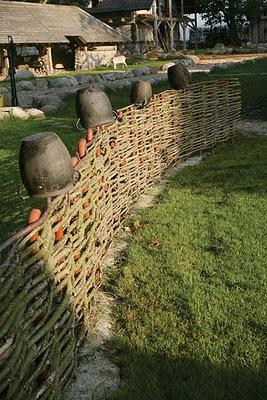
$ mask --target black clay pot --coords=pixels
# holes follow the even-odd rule
[[[62,194],[71,190],[74,180],[74,172],[71,161],[70,155],[66,147],[59,137],[55,133],[49,132],[45,132],[26,137],[21,142],[19,157],[19,168],[22,181],[30,197],[37,197],[44,198]]]
[[[181,63],[180,63],[168,68],[167,73],[168,71],[168,77],[170,84],[173,89],[178,90],[182,89],[189,85],[191,82],[191,75],[190,73],[185,66]]]
[[[152,96],[152,87],[150,83],[150,82],[138,80],[135,84],[132,90],[131,95],[131,102],[138,106],[143,106],[147,105],[150,101]]]
[[[76,98],[76,112],[81,124],[85,129],[92,128],[102,125],[110,124],[114,122],[112,107],[109,99],[105,92],[94,86],[91,86],[77,91]]]

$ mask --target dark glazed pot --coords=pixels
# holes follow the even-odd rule
[[[131,102],[138,106],[143,106],[147,105],[150,101],[152,96],[152,87],[150,83],[145,81],[138,80],[135,84],[132,90],[131,95]]]
[[[85,129],[92,128],[102,125],[110,124],[114,121],[112,107],[109,99],[105,92],[94,86],[91,86],[77,91],[76,98],[76,112],[81,124]]]
[[[173,89],[178,90],[182,89],[189,85],[191,82],[191,75],[187,68],[181,63],[180,63],[168,68],[167,73],[168,71],[168,77],[170,84]]]
[[[49,132],[34,134],[23,139],[21,143],[19,157],[19,168],[22,181],[30,197],[37,197],[44,198],[62,194],[71,190],[74,180],[74,172],[71,161],[70,155],[66,147],[59,137],[55,133]]]

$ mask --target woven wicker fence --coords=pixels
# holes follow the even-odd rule
[[[74,369],[77,350],[84,334],[90,326],[91,313],[94,306],[94,295],[101,282],[101,261],[106,253],[114,235],[128,211],[131,204],[151,185],[158,180],[167,168],[197,153],[211,148],[220,142],[228,141],[234,136],[236,123],[240,114],[240,86],[236,79],[191,85],[184,91],[167,91],[154,96],[149,106],[140,109],[130,106],[120,110],[120,121],[99,132],[94,142],[76,167],[81,172],[81,179],[69,195],[64,195],[53,198],[47,219],[39,227],[19,240],[5,251],[0,269],[0,398],[13,400],[60,399],[62,389],[69,380]]]

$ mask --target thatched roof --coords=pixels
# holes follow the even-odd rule
[[[68,37],[74,36],[80,38],[83,43],[117,43],[130,40],[118,32],[78,7],[74,6],[52,5],[6,1],[0,0],[0,44],[4,44],[8,43],[8,35],[12,36],[15,43],[22,44],[51,43],[69,43]]]
[[[106,14],[118,12],[130,12],[140,10],[148,10],[152,7],[153,0],[101,0],[98,5],[92,8],[86,9],[91,13],[95,15]],[[196,9],[195,5],[196,1],[194,0],[184,0],[184,8],[185,14],[190,13],[194,13]],[[181,8],[181,0],[174,0],[172,4],[177,6],[180,11]]]
[[[148,10],[152,7],[153,0],[102,0],[97,6],[88,9],[89,12],[94,14],[103,13],[110,13],[128,11],[144,10]]]

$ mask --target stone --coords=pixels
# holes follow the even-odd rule
[[[94,82],[99,83],[103,83],[106,79],[103,77],[106,75],[102,74],[95,74],[97,75],[92,75],[93,79],[94,77]]]
[[[0,120],[5,119],[10,117],[10,113],[6,111],[1,111],[1,107],[0,109]]]
[[[32,91],[36,90],[36,88],[34,84],[30,81],[27,81],[23,80],[17,83],[17,90],[20,91]]]
[[[170,62],[165,64],[162,66],[162,71],[167,72],[168,68],[169,68],[175,65],[175,63],[174,62]]]
[[[76,78],[72,77],[59,77],[61,78],[48,79],[48,86],[52,88],[63,88],[73,86],[77,86],[78,84],[78,82]]]
[[[94,82],[95,82],[94,77],[91,75],[87,75],[83,74],[83,75],[76,76],[76,81],[77,79],[78,84],[82,85],[84,84],[88,84]]]
[[[257,45],[253,43],[249,42],[247,42],[246,45],[247,48],[252,49],[256,49],[257,47]]]
[[[28,79],[34,77],[34,75],[30,70],[26,69],[20,69],[16,71],[16,76],[15,74],[16,79]]]
[[[42,90],[46,90],[48,87],[48,83],[47,79],[41,79],[39,78],[35,80],[35,84],[37,89]]]
[[[76,78],[77,77],[70,77],[66,78],[69,80],[69,85],[72,86],[78,86],[78,82]]]
[[[17,93],[18,101],[19,105],[26,108],[32,108],[33,106],[33,96],[32,92],[24,91]]]
[[[216,55],[219,54],[226,54],[226,48],[224,44],[222,43],[217,43],[212,50],[212,54]]]
[[[58,107],[54,105],[48,104],[44,106],[41,109],[42,112],[47,113],[56,113],[58,109]]]
[[[116,79],[115,74],[113,73],[107,73],[109,74],[105,74],[105,79],[108,81],[115,81]]]
[[[33,100],[33,104],[34,104],[39,108],[41,108],[47,104],[56,106],[57,107],[64,105],[62,101],[57,95],[49,94],[47,95],[34,96]]]
[[[129,78],[133,78],[134,76],[135,75],[131,72],[124,72],[124,78],[129,79]]]
[[[266,53],[267,52],[267,48],[265,46],[259,45],[257,48],[257,52],[260,53]]]
[[[0,95],[4,94],[5,93],[9,93],[9,89],[7,87],[3,86],[4,87],[0,87]]]
[[[139,67],[141,68],[137,68],[132,71],[133,75],[136,77],[142,76],[145,75],[149,75],[150,73],[150,69],[147,67]]]
[[[153,74],[157,74],[159,72],[160,68],[158,67],[151,66],[153,67],[149,67],[150,73]]]
[[[45,118],[44,112],[40,110],[33,108],[29,109],[27,111],[30,117],[34,118],[35,119],[40,119]]]
[[[125,76],[124,72],[114,72],[115,79],[118,80],[126,78],[125,77],[124,74]]]
[[[16,106],[17,107],[4,107],[0,108],[1,118],[3,118],[10,117],[10,116],[18,118],[25,119],[29,118],[29,116],[27,112],[25,111],[20,107]]]

